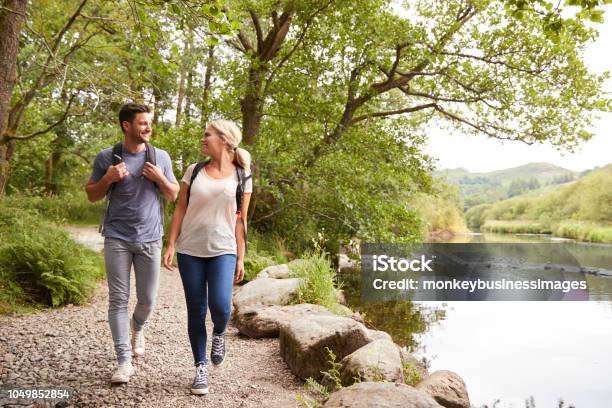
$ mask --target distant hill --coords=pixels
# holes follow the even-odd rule
[[[530,163],[518,167],[482,173],[474,173],[462,168],[440,170],[434,172],[434,176],[440,177],[458,186],[466,209],[479,204],[494,202],[526,193],[549,188],[549,186],[567,183],[576,180],[581,174],[549,163]]]
[[[472,207],[466,214],[467,225],[471,228],[479,228],[483,231],[525,233],[550,233],[554,235],[587,241],[602,242],[612,242],[612,164],[589,172],[573,182],[560,185],[548,185],[546,191],[539,194],[525,194],[490,204],[484,204]]]

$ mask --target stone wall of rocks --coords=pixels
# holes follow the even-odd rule
[[[291,277],[289,265],[273,265],[261,271],[254,280],[237,289],[234,295],[234,323],[241,333],[252,338],[279,337],[279,354],[294,375],[304,380],[311,378],[330,386],[322,373],[330,369],[326,349],[332,350],[340,364],[340,380],[343,387],[333,392],[325,403],[324,407],[370,407],[374,406],[428,408],[442,407],[449,408],[471,408],[465,382],[453,371],[442,370],[429,374],[425,366],[406,350],[395,344],[388,333],[368,329],[355,313],[352,318],[337,315],[322,306],[310,304],[290,304],[299,289],[300,279]],[[414,386],[404,384],[406,368],[417,371],[419,380]],[[337,298],[344,299],[340,292]]]

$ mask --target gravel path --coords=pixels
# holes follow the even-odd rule
[[[232,324],[227,329],[227,345],[228,359],[221,368],[210,370],[210,394],[203,396],[193,396],[188,392],[194,373],[192,357],[186,330],[186,308],[179,273],[162,269],[157,305],[146,331],[146,356],[133,360],[137,371],[128,385],[110,386],[109,379],[115,367],[115,359],[107,317],[108,288],[105,281],[101,282],[90,305],[72,306],[21,316],[0,316],[0,383],[24,387],[69,386],[75,390],[72,406],[205,407],[297,407],[295,395],[303,392],[302,382],[293,375],[279,356],[278,339],[249,339],[241,336]],[[100,238],[95,228],[70,228],[75,238],[90,245],[99,245]],[[132,278],[131,312],[135,302],[134,282]],[[208,316],[209,334],[212,325]]]

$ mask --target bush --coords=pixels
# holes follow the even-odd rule
[[[25,210],[9,206],[7,202],[0,200],[0,233],[3,238],[0,244],[0,311],[5,312],[16,310],[25,305],[42,306],[58,306],[69,303],[79,304],[86,301],[97,280],[103,276],[102,260],[99,255],[72,240],[67,233],[58,226],[43,219],[37,211],[32,209]]]
[[[10,195],[3,198],[5,207],[22,208],[27,208],[37,210],[38,214],[51,221],[59,223],[70,223],[79,224],[98,225],[105,207],[105,200],[94,203],[89,202],[84,191],[77,193],[67,193],[62,195],[40,196],[32,196],[21,194]]]
[[[304,278],[304,282],[300,287],[296,301],[296,303],[307,303],[318,304],[328,308],[333,312],[340,313],[340,307],[336,297],[336,288],[340,286],[335,280],[336,273],[332,267],[329,259],[325,254],[312,252],[303,254],[303,262],[292,264],[290,272],[293,277]]]

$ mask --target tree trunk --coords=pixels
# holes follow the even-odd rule
[[[267,70],[266,64],[259,67],[250,66],[249,71],[249,79],[246,91],[244,97],[241,101],[242,123],[243,143],[248,145],[252,144],[257,133],[258,133],[263,115],[263,79]]]
[[[25,17],[27,0],[3,0],[0,4],[2,4],[0,11],[0,195],[4,194],[10,173],[10,165],[9,161],[14,149],[14,141],[6,137],[7,128],[11,97],[16,78],[16,65],[19,48],[19,39],[21,30]]]
[[[190,124],[191,120],[191,113],[192,95],[193,75],[191,65],[188,70],[187,79],[187,84],[185,94],[185,119],[187,124]]]
[[[190,52],[192,48],[192,33],[190,29],[186,36],[185,40],[185,44],[183,52],[180,70],[180,75],[177,106],[175,124],[176,127],[179,127],[181,123],[181,117],[183,113],[183,104],[185,97],[185,85],[187,77],[187,74],[190,70],[189,57],[190,59]]]
[[[210,45],[208,49],[208,57],[206,63],[206,67],[204,79],[204,87],[202,96],[201,107],[201,122],[204,126],[208,120],[210,115],[208,102],[212,83],[212,76],[214,64],[214,46]]]

